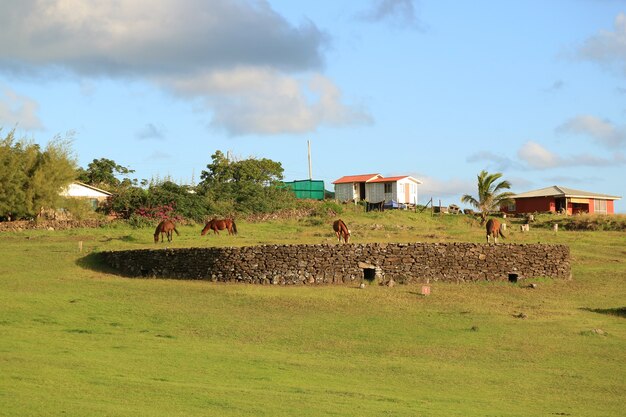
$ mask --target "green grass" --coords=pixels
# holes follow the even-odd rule
[[[89,253],[105,250],[154,247],[151,230],[119,227],[65,231],[35,231],[0,234],[0,416],[553,416],[622,416],[626,389],[626,321],[626,234],[618,232],[573,232],[533,228],[526,234],[510,225],[506,242],[563,243],[572,247],[573,281],[536,278],[537,289],[526,288],[528,283],[433,284],[430,297],[419,296],[419,286],[369,287],[363,290],[350,286],[294,287],[237,285],[185,281],[123,278],[90,265]],[[464,216],[435,216],[408,212],[360,213],[348,209],[340,216],[349,224],[353,242],[484,241],[484,233],[477,222]],[[172,242],[157,247],[244,245],[275,243],[335,243],[330,220],[305,219],[259,223],[237,222],[240,235],[200,236],[201,227],[184,226]]]

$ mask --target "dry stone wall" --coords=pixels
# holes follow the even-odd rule
[[[208,280],[224,282],[238,282],[260,284],[340,284],[361,281],[370,277],[385,282],[392,280],[398,283],[485,281],[505,281],[515,279],[542,277],[565,279],[571,278],[569,246],[561,245],[523,244],[423,243],[410,244],[272,245],[243,247],[203,248],[186,248],[101,252],[104,262],[126,276]]]
[[[108,221],[95,219],[91,220],[50,220],[28,221],[22,221],[0,222],[0,232],[21,232],[27,230],[62,230],[78,228],[95,228],[103,226],[109,223]]]

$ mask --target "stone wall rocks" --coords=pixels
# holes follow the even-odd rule
[[[544,277],[563,279],[571,279],[570,254],[569,247],[564,245],[523,244],[427,243],[380,244],[308,245],[269,245],[244,247],[152,249],[102,252],[104,262],[126,276],[208,280],[212,281],[291,285],[310,284],[343,284],[362,281],[367,269],[374,265],[378,279],[385,282],[393,281],[401,283],[488,281],[507,281],[513,273],[517,279]]]

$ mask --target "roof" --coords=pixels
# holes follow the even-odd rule
[[[346,183],[351,183],[368,182],[376,178],[381,177],[381,175],[379,174],[362,174],[360,175],[344,176],[331,183],[335,184]]]
[[[589,198],[612,200],[618,200],[622,197],[584,191],[554,185],[556,186],[553,186],[518,194],[512,196],[513,199],[523,198],[544,197],[550,196],[557,197]]]
[[[87,184],[81,182],[75,181],[70,184],[62,191],[62,195],[69,196],[76,196],[77,189],[85,189],[89,190],[94,193],[98,194],[104,197],[104,196],[109,197],[113,195],[113,194],[109,192]]]
[[[392,177],[380,177],[367,182],[375,183],[379,183],[396,182],[405,179],[407,179],[414,182],[418,184],[422,184],[422,182],[410,176],[396,176]]]

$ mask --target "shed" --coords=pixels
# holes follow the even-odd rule
[[[559,212],[569,214],[569,215],[582,213],[599,214],[614,214],[614,201],[622,197],[592,192],[583,191],[555,185],[553,186],[513,195],[512,198],[514,202],[510,205],[501,207],[501,211],[505,213],[514,214],[541,212]]]

